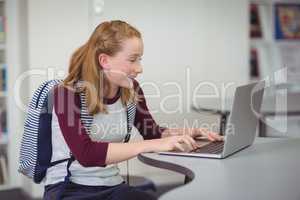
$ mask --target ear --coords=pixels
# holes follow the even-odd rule
[[[107,54],[101,53],[101,55],[100,53],[98,57],[98,61],[100,65],[101,67],[102,65],[102,68],[107,70],[108,69],[110,68],[109,63],[109,56]]]

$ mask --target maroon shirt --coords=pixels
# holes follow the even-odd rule
[[[80,98],[79,94],[73,92],[64,87],[56,87],[54,94],[54,104],[55,112],[58,118],[59,125],[67,145],[77,161],[83,166],[87,167],[100,166],[105,166],[105,162],[107,154],[108,142],[96,142],[91,140],[85,128],[81,122],[79,109],[80,103]],[[149,111],[145,100],[144,94],[137,81],[134,81],[134,90],[139,94],[139,99],[137,106],[134,124],[144,139],[153,139],[160,138],[162,132],[166,129],[158,126]],[[113,104],[120,98],[120,92],[113,99],[104,99],[104,104]]]

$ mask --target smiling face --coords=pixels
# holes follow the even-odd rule
[[[121,50],[114,55],[110,56],[105,54],[99,54],[99,61],[102,67],[107,78],[113,86],[118,86],[128,88],[132,88],[133,86],[132,82],[132,78],[134,78],[140,73],[142,73],[141,58],[143,54],[143,43],[140,38],[134,37],[126,40],[122,42],[122,46]]]

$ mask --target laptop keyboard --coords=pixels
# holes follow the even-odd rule
[[[217,142],[212,142],[201,147],[190,152],[194,153],[198,153],[219,154],[223,152],[224,145],[224,141],[215,141]]]

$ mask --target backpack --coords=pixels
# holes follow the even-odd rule
[[[24,131],[21,142],[19,165],[19,172],[20,172],[31,179],[36,183],[41,183],[46,174],[48,168],[63,162],[68,162],[67,167],[68,174],[65,179],[69,179],[70,175],[69,168],[71,164],[75,159],[70,151],[70,157],[64,159],[51,162],[52,153],[51,128],[52,115],[53,103],[52,103],[54,87],[63,82],[56,79],[42,83],[34,93],[28,108],[26,120],[24,126]],[[89,131],[94,117],[88,114],[85,99],[85,95],[82,91],[80,94],[81,106],[81,119],[82,123],[89,133]],[[130,132],[131,132],[135,116],[136,104],[132,102],[127,104],[127,134],[123,142],[128,142],[130,138]]]

